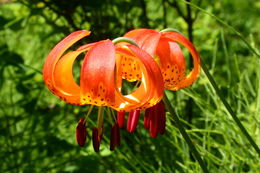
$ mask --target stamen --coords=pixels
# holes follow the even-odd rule
[[[107,107],[106,112],[108,117],[111,124],[112,125],[115,123],[113,122],[117,122],[116,121],[113,110],[112,109]],[[112,117],[113,117],[113,118],[112,119]],[[113,119],[114,119],[114,120],[113,121]]]
[[[158,134],[158,133],[163,134],[165,133],[166,119],[165,107],[163,102],[159,102],[154,106],[150,108],[147,109],[149,117],[149,121],[150,135],[152,138],[156,138]],[[149,125],[145,126],[148,127],[148,126]]]
[[[135,131],[138,124],[138,122],[140,114],[140,110],[133,110],[135,111],[131,111],[129,114],[127,125],[127,131],[131,133]]]
[[[87,113],[85,117],[86,117],[84,120],[84,124],[86,124],[87,120],[93,109],[94,105],[90,105]]]
[[[115,148],[115,147],[120,145],[120,132],[118,124],[117,123],[111,128],[110,143],[110,149],[112,152]]]
[[[160,101],[162,102],[157,103],[159,104],[159,108],[158,112],[160,116],[159,119],[160,117],[159,124],[159,132],[160,134],[164,134],[166,130],[166,115],[164,102]]]
[[[149,129],[150,127],[150,115],[151,109],[149,108],[145,110],[144,121],[144,127],[145,129]]]
[[[124,126],[125,112],[126,111],[121,111],[123,112],[117,112],[117,122],[119,127],[122,128]]]
[[[99,139],[98,130],[97,128],[93,128],[92,131],[92,137],[93,147],[96,153],[97,152],[99,151],[100,143]]]
[[[83,147],[85,145],[87,133],[85,123],[84,124],[85,119],[83,118],[81,118],[78,123],[77,127],[76,128],[76,138],[77,142],[79,145],[79,146]]]

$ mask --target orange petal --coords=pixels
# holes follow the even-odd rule
[[[143,29],[138,29],[132,30],[125,34],[124,37],[130,38],[134,40],[137,44],[140,47],[148,53],[153,56],[154,55],[155,55],[157,45],[159,41],[161,35],[159,31],[154,30],[150,29],[146,29],[142,28]]]
[[[145,73],[143,73],[144,78],[148,79],[147,80],[147,82],[143,82],[144,86],[144,89],[148,91],[150,88],[150,96],[146,104],[141,107],[141,109],[145,109],[146,107],[150,107],[156,104],[162,99],[164,91],[163,83],[163,79],[161,74],[161,70],[160,70],[158,65],[157,64],[150,55],[141,49],[135,46],[131,45],[129,45],[129,47],[135,56],[140,58],[141,61],[144,65],[147,72],[147,77]],[[142,93],[137,93],[137,95],[140,94]]]
[[[158,63],[162,72],[162,73],[164,80],[164,87],[168,89],[175,88],[178,84],[184,77],[186,69],[186,66],[184,56],[180,47],[177,43],[170,40],[166,38],[162,37],[159,42],[156,52],[158,56]]]
[[[74,95],[76,91],[72,93],[69,93],[68,90],[63,91],[62,88],[58,88],[56,85],[54,78],[54,73],[56,66],[57,63],[64,52],[73,44],[84,37],[90,34],[90,32],[85,30],[81,30],[72,33],[56,45],[51,51],[47,57],[47,58],[44,65],[43,71],[43,75],[44,81],[47,86],[53,93],[59,97],[63,98],[65,101],[66,99],[67,98],[64,99],[64,96],[69,95]],[[76,104],[80,104],[79,100],[80,101],[78,96],[77,95],[74,99],[73,97],[73,103]],[[73,87],[76,88],[75,84]],[[71,62],[71,63],[75,60],[69,62]],[[73,83],[72,81],[69,82]]]
[[[162,33],[155,30],[147,29],[135,29],[125,34],[124,36],[133,39],[142,49],[146,51],[151,55],[152,55],[155,60],[160,66],[160,68],[163,74],[164,79],[164,83],[165,88],[172,90],[176,90],[187,87],[193,83],[197,78],[199,74],[200,68],[200,59],[198,54],[195,48],[190,41],[180,34],[176,32],[168,32]],[[194,67],[190,73],[186,76],[185,76],[186,67],[183,54],[177,42],[181,44],[188,48],[193,58],[194,63]]]
[[[162,33],[162,34],[164,37],[179,43],[186,47],[190,52],[192,56],[194,66],[191,72],[180,81],[176,87],[168,88],[168,89],[172,90],[176,90],[184,88],[189,86],[196,80],[199,75],[200,71],[200,58],[198,53],[196,49],[193,45],[189,40],[179,33],[175,32],[164,32],[166,33]]]
[[[94,104],[100,106],[108,106],[118,111],[128,111],[136,109],[142,109],[144,106],[149,107],[150,103],[152,107],[152,105],[157,103],[163,96],[163,83],[161,74],[159,68],[156,63],[149,54],[139,48],[132,45],[125,46],[121,47],[115,47],[110,40],[105,40],[97,43],[88,51],[84,59],[81,72],[80,86],[81,92],[81,101],[85,104]],[[118,68],[122,68],[117,65],[116,69],[116,57],[121,58],[125,56],[131,59],[137,63],[140,68],[142,76],[141,75],[142,82],[139,88],[133,92],[128,95],[123,95],[120,92],[121,85],[122,75],[115,74],[115,72],[119,72]]]
[[[136,109],[140,109],[144,106],[149,107],[150,103],[152,107],[152,105],[157,103],[161,99],[163,95],[163,83],[161,74],[159,68],[156,63],[149,54],[138,48],[132,45],[124,46],[115,48],[113,44],[110,40],[105,40],[97,43],[89,50],[84,59],[81,72],[80,86],[81,90],[81,101],[85,103],[89,103],[101,106],[107,106],[111,107],[116,110],[121,111],[128,111]],[[136,62],[140,69],[142,76],[141,75],[142,82],[139,88],[133,92],[128,95],[122,95],[120,92],[120,86],[121,82],[118,82],[120,80],[122,80],[122,75],[115,74],[115,72],[119,72],[118,68],[116,57],[120,58],[125,57],[130,58],[131,60]],[[116,86],[115,77],[117,78],[117,85]]]
[[[121,57],[129,56],[127,58],[131,58],[138,63],[139,66],[142,73],[141,84],[138,89],[137,89],[128,95],[124,96],[121,93],[117,92],[117,99],[115,100],[121,100],[121,104],[119,106],[119,110],[132,111],[130,110],[139,109],[143,109],[149,107],[150,107],[160,101],[163,95],[163,81],[159,67],[150,55],[141,49],[137,47],[132,45],[128,45],[128,46],[117,48],[117,52],[124,56]]]
[[[136,30],[132,30],[124,35],[124,37],[130,38],[134,40],[139,46],[151,55],[154,55],[156,50],[156,47],[160,38],[160,34],[158,31],[150,29],[134,29]],[[133,81],[140,80],[141,76],[140,68],[139,67],[135,61],[134,62],[131,58],[124,57],[121,61],[121,65],[124,66],[122,73],[123,78],[131,82]]]
[[[140,69],[140,65],[139,67],[138,62],[134,61],[133,59],[126,56],[119,58],[117,65],[122,67],[120,72],[123,75],[121,75],[123,79],[125,79],[130,82],[135,82],[133,81],[141,80],[141,74],[142,76]]]
[[[84,103],[89,103],[101,106],[105,105],[109,106],[115,102],[115,81],[114,77],[115,61],[115,48],[111,40],[105,40],[97,43],[88,51],[84,59],[81,71],[80,81],[81,97],[81,101]]]
[[[55,87],[57,91],[56,94],[58,93],[58,96],[65,101],[72,104],[83,104],[78,102],[80,102],[80,88],[78,84],[76,83],[74,79],[72,70],[74,61],[78,56],[81,53],[88,50],[89,49],[94,45],[92,44],[86,44],[88,45],[84,45],[84,50],[82,47],[80,48],[75,51],[70,52],[66,54],[57,62],[53,75],[53,80],[55,84]]]
[[[176,87],[177,83],[184,78],[186,67],[184,59],[184,57],[180,48],[177,43],[173,42],[168,39],[164,38],[161,37],[161,33],[159,31],[148,29],[137,29],[129,32],[124,35],[126,37],[133,39],[140,47],[151,55],[152,55],[154,59],[158,64],[159,65],[163,75],[165,88],[171,88]],[[127,69],[126,71],[132,75],[131,71]],[[128,80],[130,79],[126,77],[127,81]],[[127,64],[129,63],[125,63],[123,64]]]

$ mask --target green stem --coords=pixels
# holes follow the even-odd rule
[[[209,72],[209,71],[203,61],[201,59],[201,66],[204,72],[211,84],[215,90],[216,94],[217,94],[227,110],[231,116],[242,132],[248,140],[250,143],[254,148],[260,157],[260,150],[259,148],[247,131],[240,121],[237,116],[233,111],[229,104],[228,103],[222,95],[219,88],[218,87],[215,81]]]
[[[180,31],[174,28],[167,28],[160,31],[161,32],[177,32],[181,34],[182,34]]]
[[[171,115],[172,115],[175,122],[180,132],[187,143],[193,154],[195,158],[198,162],[204,173],[208,173],[210,171],[208,171],[206,166],[200,155],[195,146],[192,142],[190,138],[184,128],[180,120],[176,110],[173,108],[169,100],[165,94],[163,99]]]
[[[116,44],[120,42],[127,42],[138,47],[138,46],[132,39],[125,37],[119,37],[111,41],[115,44]]]

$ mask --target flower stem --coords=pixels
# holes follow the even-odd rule
[[[237,125],[248,140],[249,142],[254,148],[260,157],[260,150],[259,148],[250,135],[240,121],[237,116],[228,103],[222,95],[219,88],[218,87],[214,79],[207,68],[203,61],[201,59],[201,66],[203,70],[209,81],[213,87],[216,93],[219,97],[222,102],[229,113]]]
[[[172,106],[169,100],[165,94],[163,99],[165,104],[173,118],[180,132],[187,143],[193,154],[195,158],[198,162],[204,173],[208,173],[210,171],[208,171],[206,166],[200,155],[195,146],[192,142],[190,138],[184,128],[180,120],[177,112]]]
[[[132,39],[125,37],[119,37],[111,41],[115,44],[116,44],[120,42],[127,42],[138,47],[138,46]]]
[[[180,31],[174,28],[167,28],[160,31],[161,32],[177,32],[181,34],[182,34]]]

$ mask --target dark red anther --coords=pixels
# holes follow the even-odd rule
[[[110,149],[112,152],[115,148],[115,147],[120,145],[120,130],[118,125],[117,123],[111,128],[110,143]]]
[[[158,133],[163,134],[165,133],[166,120],[165,107],[164,103],[162,101],[158,103],[155,106],[151,107],[149,111],[150,111],[149,116],[150,114],[150,136],[154,138],[157,137]]]
[[[150,111],[150,135],[152,138],[156,138],[158,134],[159,130],[159,118],[157,110],[157,105],[155,105],[155,107],[154,105]]]
[[[119,127],[122,128],[124,126],[125,112],[123,111],[119,112],[117,112],[117,122]]]
[[[92,131],[92,137],[93,147],[96,153],[97,152],[99,151],[100,142],[99,138],[98,129],[97,128],[93,128]]]
[[[117,139],[117,146],[120,146],[121,145],[121,141],[120,130],[119,126],[117,125],[116,129]]]
[[[85,145],[87,133],[86,131],[86,127],[84,121],[86,119],[82,118],[81,118],[78,123],[77,127],[76,128],[76,139],[79,146],[83,147]]]
[[[166,130],[166,118],[165,107],[164,102],[160,102],[159,105],[160,103],[159,108],[159,112],[158,110],[160,117],[160,119],[159,124],[160,122],[159,128],[159,132],[160,134],[164,134]]]
[[[144,127],[145,129],[149,129],[150,127],[150,114],[151,108],[149,108],[145,110],[144,121]]]
[[[127,131],[131,133],[135,131],[136,127],[137,127],[140,114],[140,110],[133,110],[135,111],[131,111],[129,114],[127,124]]]

